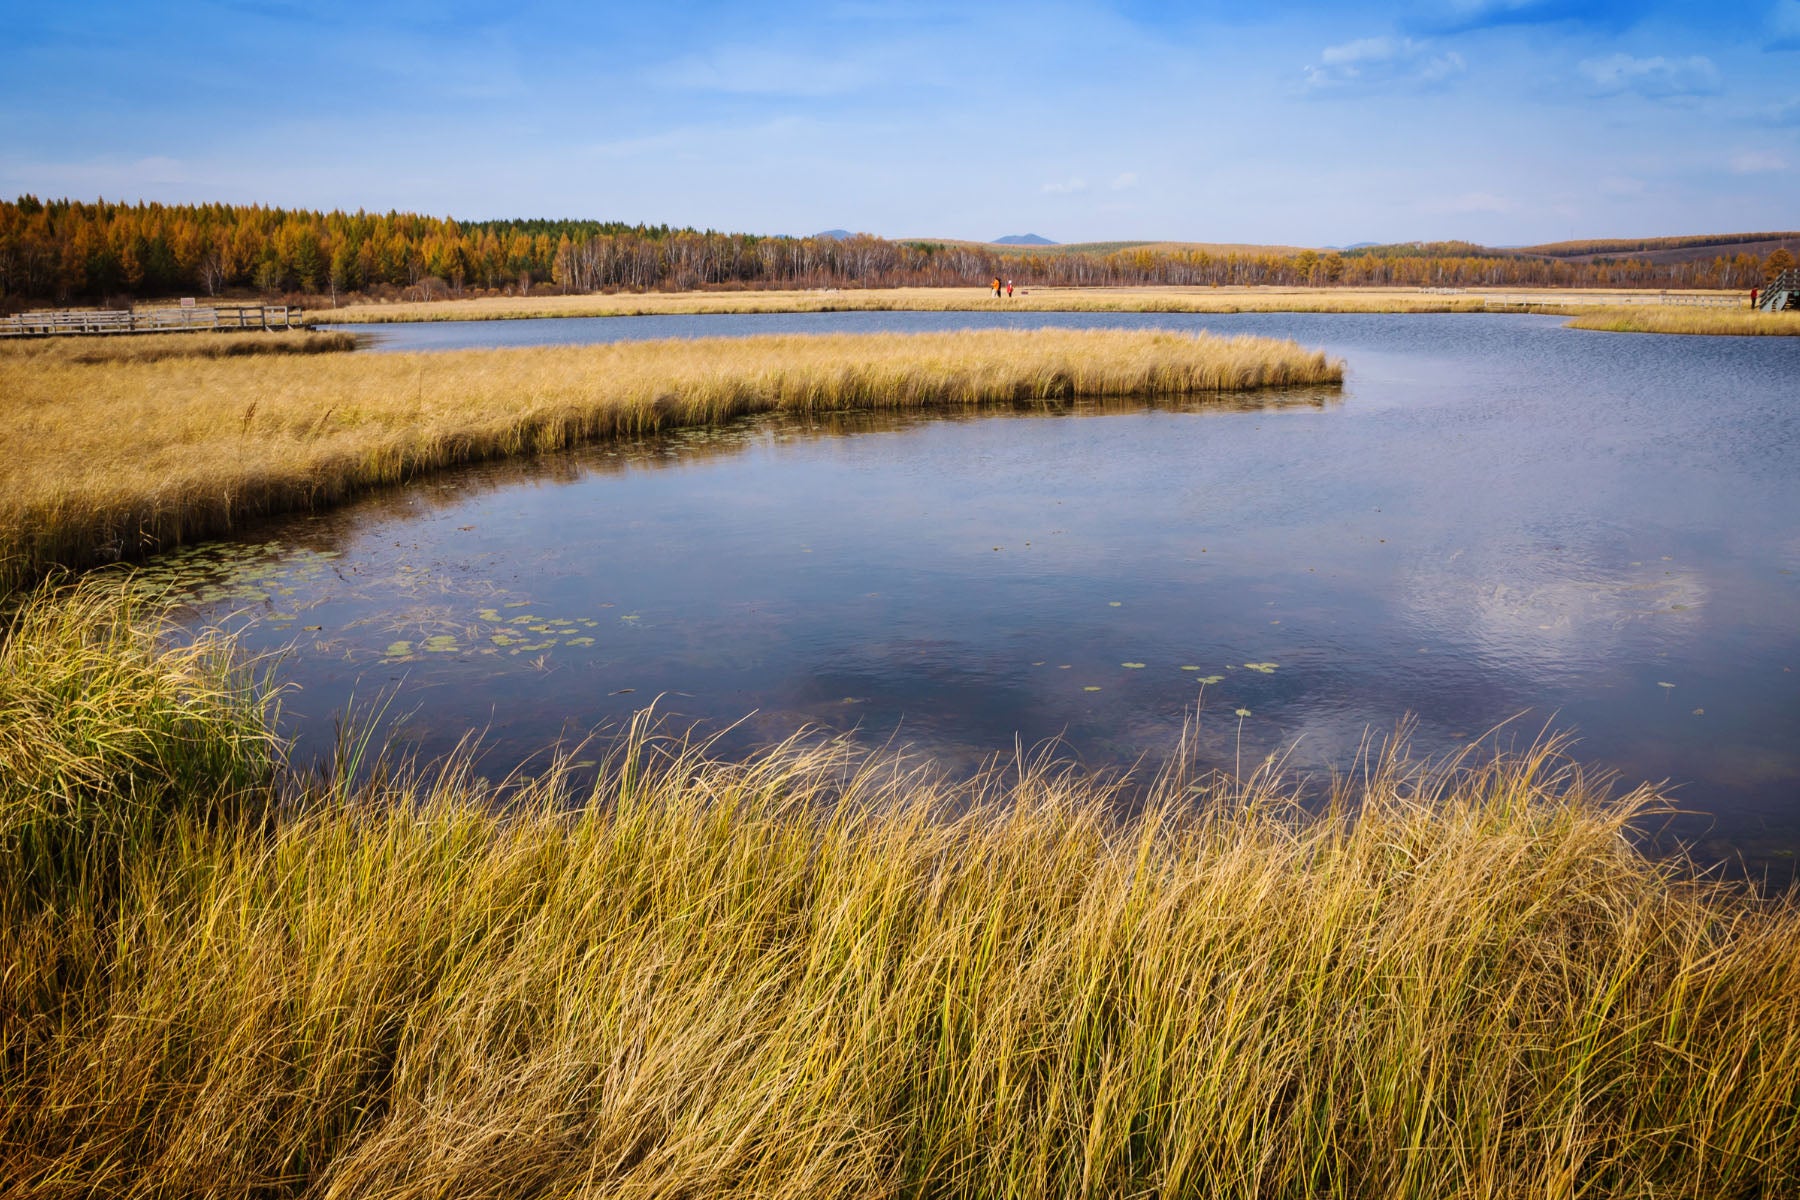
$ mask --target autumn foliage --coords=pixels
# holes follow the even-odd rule
[[[39,199],[28,195],[0,204],[0,300],[12,304],[254,292],[338,297],[349,293],[429,300],[447,295],[518,294],[547,286],[565,292],[716,288],[961,286],[999,276],[1030,286],[1507,286],[1747,288],[1762,280],[1764,261],[1742,252],[1683,262],[1657,262],[1628,255],[1576,262],[1547,247],[1534,252],[1497,250],[1465,242],[1415,243],[1337,251],[1207,247],[1172,243],[1014,250],[974,243],[889,240],[866,235],[843,238],[767,236],[596,221],[522,220],[467,222],[408,213],[316,212],[255,206],[134,204]]]

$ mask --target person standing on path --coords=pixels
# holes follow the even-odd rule
[[[1002,289],[1002,280],[997,276],[992,279],[992,286],[995,298],[998,299],[1001,297]]]
[[[1005,289],[1007,299],[1011,300],[1014,290],[1013,281],[1007,280]]]

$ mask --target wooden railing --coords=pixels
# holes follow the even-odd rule
[[[1766,283],[1758,307],[1770,311],[1778,311],[1791,307],[1800,307],[1795,304],[1795,297],[1800,294],[1800,269],[1789,269],[1780,273]]]
[[[303,310],[286,305],[234,305],[200,307],[161,307],[120,310],[44,310],[0,318],[0,337],[153,333],[170,332],[302,329]]]

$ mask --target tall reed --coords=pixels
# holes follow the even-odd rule
[[[211,804],[238,779],[195,771],[154,813],[101,903],[79,874],[0,877],[0,1177],[16,1196],[918,1196],[1775,1197],[1800,1189],[1800,911],[1651,863],[1631,848],[1630,823],[1657,805],[1645,791],[1614,801],[1551,752],[1427,767],[1387,752],[1341,781],[1327,810],[1309,814],[1270,776],[1238,781],[1172,768],[1130,817],[1105,785],[1037,761],[1010,765],[963,784],[834,742],[795,741],[735,764],[639,725],[586,789],[559,768],[497,788],[457,764],[382,783],[319,789],[221,818]],[[235,728],[243,707],[215,672],[226,643],[205,639],[209,652],[138,646],[160,673],[94,675],[82,698],[142,760],[165,737],[161,697],[186,686],[194,714]],[[92,659],[76,629],[116,636],[101,602],[47,600],[10,636],[14,663],[33,676]],[[64,799],[54,766],[10,782],[0,848]],[[40,722],[15,738],[7,763],[86,761],[95,753]],[[239,740],[254,778],[264,752]]]
[[[449,464],[560,448],[585,440],[722,422],[743,414],[1054,403],[1078,397],[1222,392],[1341,381],[1343,364],[1289,342],[1164,332],[1047,330],[915,334],[791,336],[436,353],[81,364],[0,354],[0,387],[8,397],[8,420],[0,426],[0,588],[16,584],[52,564],[79,564],[131,555],[230,530],[259,515],[328,505],[370,487],[401,481]]]

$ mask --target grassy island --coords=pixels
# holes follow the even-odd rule
[[[1276,783],[1167,770],[1129,817],[1106,787],[1071,771],[1027,763],[962,784],[839,744],[795,742],[735,764],[640,730],[616,748],[596,787],[578,789],[558,769],[496,789],[457,765],[359,783],[290,774],[260,694],[217,635],[171,646],[119,597],[92,586],[25,599],[0,638],[0,1178],[16,1196],[211,1194],[237,1196],[907,1196],[1776,1197],[1800,1190],[1800,910],[1642,857],[1628,825],[1659,803],[1645,791],[1613,802],[1552,753],[1430,767],[1380,755],[1310,815]]]
[[[1800,336],[1800,311],[1767,312],[1746,308],[1713,308],[1638,305],[1634,306],[1605,306],[1578,313],[1567,324],[1572,328],[1611,332],[1708,335]]]
[[[257,516],[330,504],[373,486],[395,483],[450,464],[559,448],[586,440],[715,423],[757,412],[904,409],[1066,401],[1082,397],[1195,394],[1342,381],[1342,364],[1286,341],[1148,331],[1036,330],[866,335],[786,336],[392,355],[344,354],[88,361],[28,344],[0,346],[0,387],[9,398],[8,421],[0,432],[0,584],[29,578],[50,564],[87,564],[226,532]]]

